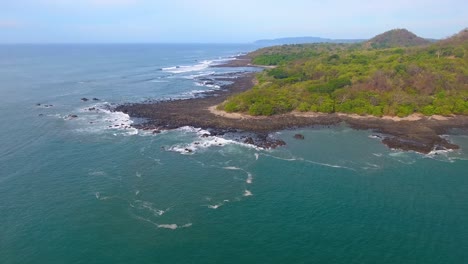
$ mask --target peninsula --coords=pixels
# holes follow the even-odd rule
[[[259,74],[249,73],[239,74],[232,84],[224,86],[221,90],[209,92],[200,98],[180,100],[119,105],[115,110],[127,113],[132,117],[145,118],[148,122],[134,126],[143,129],[161,130],[189,126],[211,129],[213,133],[220,134],[230,131],[245,131],[257,133],[264,140],[269,132],[283,129],[312,126],[329,126],[344,122],[356,129],[369,129],[378,133],[383,143],[392,148],[428,153],[434,150],[457,149],[458,147],[440,136],[455,128],[468,129],[468,30],[464,30],[450,38],[433,43],[403,29],[397,29],[379,35],[364,43],[342,44],[329,43],[279,46],[260,49],[218,67],[243,67],[255,65],[269,66]],[[282,143],[257,141],[246,138],[246,142],[268,147],[274,147]],[[219,75],[217,80],[224,80]]]

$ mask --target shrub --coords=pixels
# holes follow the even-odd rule
[[[274,114],[273,107],[273,106],[267,103],[259,102],[252,104],[249,109],[249,114],[252,115],[257,116],[259,115],[270,116]]]
[[[306,112],[310,110],[310,105],[308,103],[304,102],[302,102],[302,104],[301,102],[297,108],[297,110],[302,112]]]
[[[237,103],[233,101],[228,101],[224,106],[224,110],[227,112],[235,112],[239,110],[238,107]]]
[[[414,107],[411,105],[399,105],[397,108],[397,116],[400,117],[404,117],[410,115],[414,113]]]

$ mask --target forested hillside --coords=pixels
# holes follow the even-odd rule
[[[427,44],[431,42],[423,38],[419,37],[413,33],[405,29],[395,29],[386,32],[382,34],[378,35],[371,39],[366,42],[366,44],[374,48],[379,48],[404,47],[415,46]]]
[[[230,98],[219,107],[228,112],[242,112],[254,115],[271,115],[289,112],[294,110],[330,113],[336,112],[374,115],[379,116],[387,115],[403,117],[416,112],[426,115],[438,114],[442,115],[459,114],[468,115],[468,30],[466,29],[452,37],[432,44],[422,41],[412,33],[402,32],[408,37],[405,41],[399,31],[397,41],[401,47],[383,48],[389,45],[394,46],[395,42],[389,39],[395,36],[395,32],[391,31],[374,38],[372,43],[378,43],[374,40],[386,40],[377,45],[353,44],[325,44],[287,45],[261,49],[250,54],[254,64],[277,66],[272,69],[265,70],[257,76],[258,83],[253,89]],[[413,46],[420,42],[421,46]]]

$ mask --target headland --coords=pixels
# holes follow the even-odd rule
[[[380,117],[335,113],[330,114],[306,112],[294,112],[270,116],[254,116],[238,113],[228,113],[222,110],[218,110],[216,106],[224,102],[228,97],[250,89],[254,86],[255,74],[250,72],[227,77],[219,76],[215,77],[217,81],[234,81],[218,90],[204,93],[202,97],[186,99],[141,103],[126,104],[118,106],[114,111],[121,111],[135,118],[144,118],[146,122],[134,125],[137,129],[152,130],[156,133],[162,130],[174,129],[185,126],[192,126],[209,130],[214,135],[222,135],[227,132],[251,132],[257,136],[253,138],[242,138],[244,142],[267,148],[272,148],[283,145],[283,141],[270,138],[268,134],[280,130],[307,127],[316,127],[331,126],[345,123],[355,129],[374,131],[384,144],[391,148],[427,153],[436,150],[458,149],[457,145],[453,144],[440,135],[448,134],[453,128],[468,129],[468,116],[433,116],[413,115],[404,118],[392,117]],[[217,67],[252,67],[251,60],[248,56],[242,56]]]

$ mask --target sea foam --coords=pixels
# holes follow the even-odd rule
[[[190,72],[199,71],[203,70],[207,68],[215,62],[210,60],[205,60],[201,62],[201,63],[193,65],[181,66],[177,66],[162,68],[163,71],[172,73],[177,74]]]
[[[172,224],[162,224],[156,223],[152,221],[151,220],[140,216],[134,215],[132,216],[139,220],[150,223],[151,224],[158,228],[174,230],[181,228],[187,228],[192,226],[192,223],[182,224],[184,225]]]
[[[81,133],[93,133],[95,134],[112,132],[115,135],[125,135],[129,136],[138,134],[138,130],[132,127],[133,122],[128,114],[116,111],[112,111],[108,109],[109,104],[106,102],[98,104],[92,104],[88,105],[84,108],[81,108],[74,111],[78,117],[72,118],[68,115],[62,118],[79,127],[74,130]]]
[[[178,131],[188,133],[194,133],[199,138],[191,143],[185,144],[178,144],[171,146],[168,150],[180,153],[186,155],[190,155],[194,154],[198,151],[206,149],[212,147],[220,147],[228,145],[237,145],[255,149],[259,150],[263,149],[252,145],[248,144],[237,141],[216,136],[212,136],[209,131],[198,128],[188,126],[187,126],[176,129]]]

